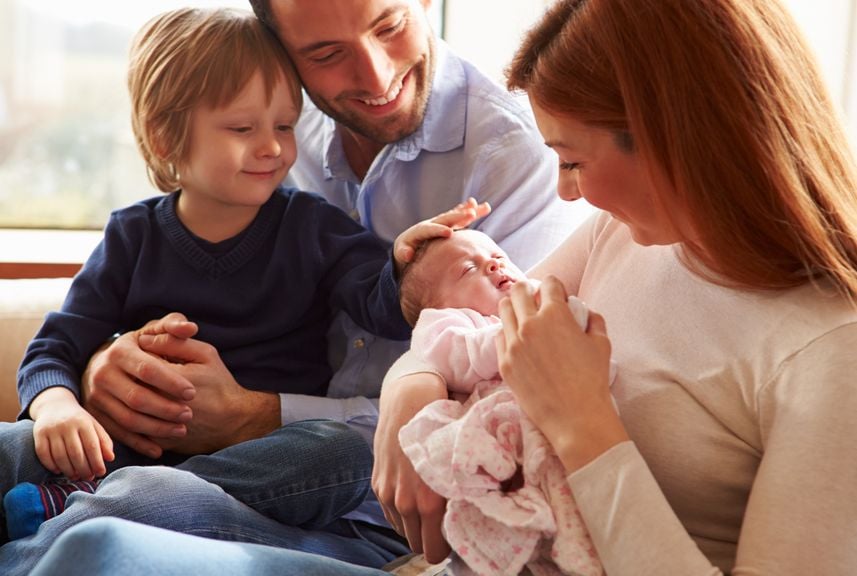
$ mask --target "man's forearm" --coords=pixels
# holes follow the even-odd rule
[[[214,418],[204,418],[202,414],[196,414],[187,426],[188,432],[184,438],[173,440],[155,440],[163,449],[185,454],[207,454],[246,441],[260,438],[280,427],[280,402],[278,394],[241,389],[241,392],[230,394],[230,401],[225,403],[220,413]],[[191,409],[195,409],[194,402],[190,402]]]

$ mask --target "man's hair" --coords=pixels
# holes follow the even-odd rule
[[[432,286],[433,278],[429,278],[424,266],[419,266],[429,248],[440,239],[435,238],[426,241],[417,248],[411,261],[404,266],[400,275],[399,283],[400,305],[404,319],[412,328],[416,323],[423,309],[433,307],[436,302],[433,293]]]
[[[228,105],[244,89],[256,71],[261,72],[269,102],[277,82],[284,78],[298,112],[302,104],[301,86],[288,56],[278,39],[248,11],[232,9],[190,9],[186,8],[163,13],[149,21],[136,35],[131,49],[128,82],[132,107],[132,127],[136,141],[146,163],[149,176],[155,186],[166,193],[179,188],[178,171],[180,164],[187,159],[192,111],[199,104],[215,107]]]
[[[677,223],[680,206],[698,237],[683,239],[684,260],[701,276],[723,284],[764,289],[794,286],[824,275],[844,294],[857,294],[857,179],[852,152],[812,54],[793,19],[777,0],[620,0],[558,0],[527,35],[507,71],[508,88],[525,90],[535,104],[554,115],[630,136],[633,147],[651,169],[670,183],[655,198]]]
[[[259,20],[271,30],[276,30],[276,23],[272,13],[270,0],[248,0],[251,6],[253,11]]]

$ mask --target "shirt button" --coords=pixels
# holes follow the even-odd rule
[[[365,340],[361,338],[356,338],[353,343],[353,347],[356,349],[362,349],[365,345]]]
[[[360,216],[359,212],[355,209],[352,209],[349,214],[352,219],[358,222],[360,221]]]

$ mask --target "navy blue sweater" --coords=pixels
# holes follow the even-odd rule
[[[333,310],[343,309],[364,328],[386,338],[408,339],[411,331],[402,318],[387,248],[372,234],[339,209],[313,194],[280,188],[262,208],[252,223],[235,238],[213,244],[194,236],[180,222],[174,209],[178,193],[152,198],[112,213],[102,240],[74,280],[61,310],[50,314],[28,347],[18,373],[18,391],[25,418],[32,398],[48,387],[65,386],[79,396],[79,378],[93,352],[113,334],[135,329],[172,311],[181,312],[200,326],[197,338],[214,345],[236,380],[248,389],[324,396],[331,373],[327,358],[326,334]]]

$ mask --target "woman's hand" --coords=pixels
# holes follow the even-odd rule
[[[449,237],[454,230],[466,227],[474,221],[489,214],[492,209],[488,203],[479,203],[472,197],[466,201],[439,215],[416,224],[407,229],[398,236],[394,242],[393,254],[399,273],[404,265],[412,260],[415,253],[419,246],[428,240],[439,237],[444,238]]]
[[[441,378],[432,373],[416,373],[395,380],[384,386],[381,396],[378,423],[374,438],[374,453],[375,459],[372,478],[372,485],[387,519],[397,532],[406,537],[412,550],[423,554],[430,563],[440,563],[451,550],[442,535],[441,527],[446,506],[446,500],[432,491],[421,479],[402,450],[398,438],[399,430],[421,409],[430,402],[448,397],[445,384]]]
[[[609,364],[611,348],[603,317],[590,311],[588,327],[585,333],[576,323],[568,306],[565,289],[555,277],[549,276],[542,282],[538,296],[528,283],[516,283],[511,292],[511,297],[500,302],[500,312],[503,328],[497,339],[500,372],[504,381],[514,391],[523,410],[545,435],[569,472],[575,471],[628,437],[613,405],[609,387]]]

